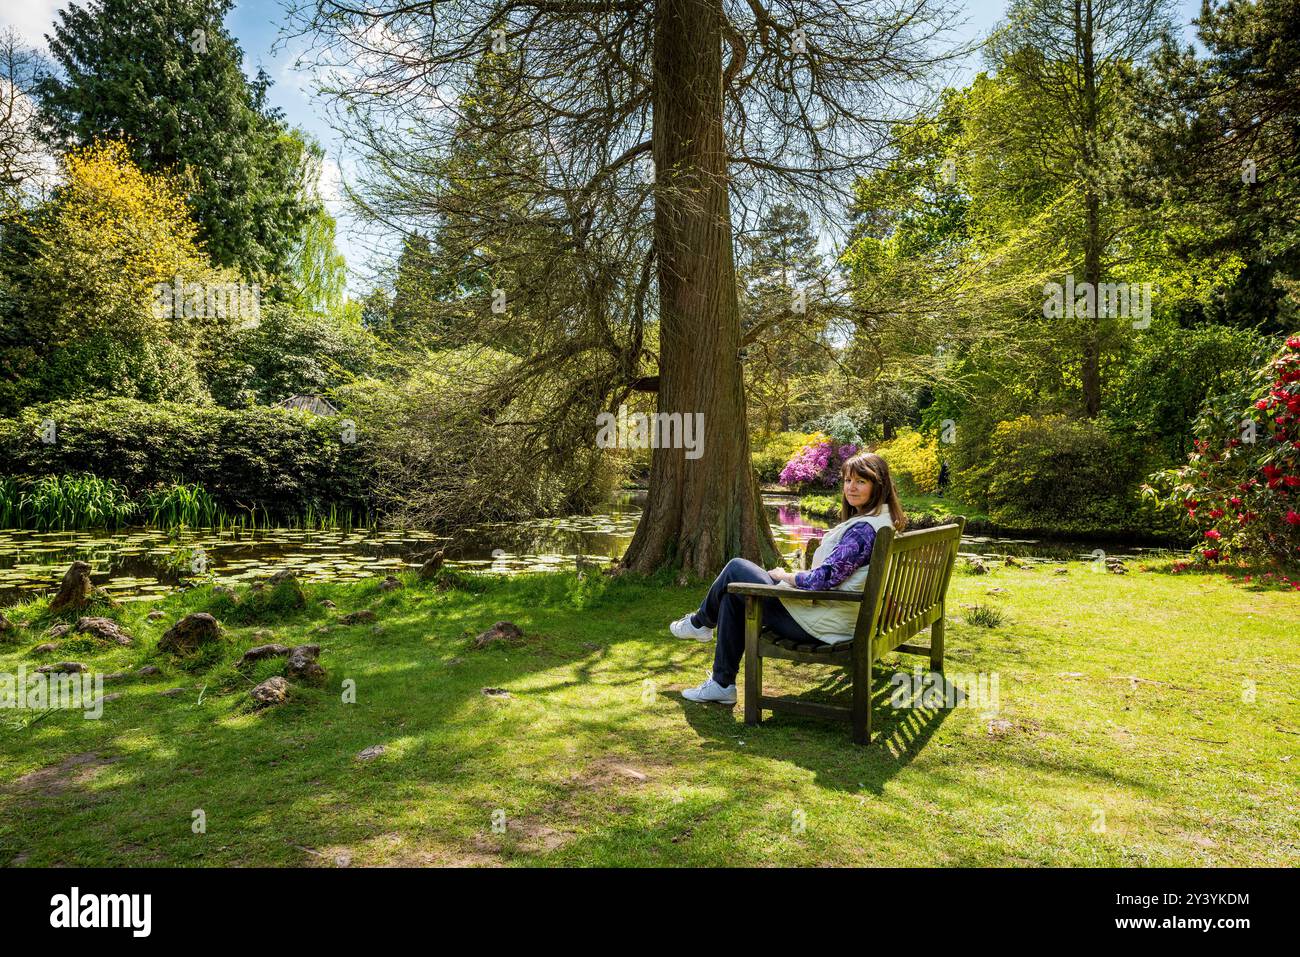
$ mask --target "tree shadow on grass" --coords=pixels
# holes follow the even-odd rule
[[[680,765],[686,781],[708,780],[711,757],[744,783],[725,799],[699,798],[673,810],[654,833],[674,860],[692,862],[689,833],[703,820],[787,787],[766,771],[784,762],[809,770],[827,791],[877,795],[921,753],[947,716],[947,710],[891,708],[889,675],[899,666],[882,662],[873,676],[873,744],[853,745],[848,724],[779,714],[752,728],[742,724],[742,711],[686,702],[675,692],[657,691],[657,701],[682,709],[680,734],[656,721],[641,692],[681,680],[684,668],[706,667],[707,650],[660,639],[666,604],[638,597],[593,610],[514,595],[509,603],[427,596],[415,606],[371,588],[337,596],[341,605],[379,607],[383,629],[335,626],[321,639],[309,638],[305,626],[324,617],[312,608],[302,614],[303,640],[321,640],[332,683],[325,689],[296,689],[290,703],[253,718],[239,718],[236,699],[218,698],[194,712],[204,676],[168,676],[156,688],[182,680],[188,689],[185,701],[146,696],[123,702],[99,730],[57,714],[33,729],[52,764],[76,753],[123,757],[93,778],[74,777],[61,794],[0,795],[0,862],[33,846],[31,863],[227,863],[234,859],[280,864],[315,862],[320,847],[362,844],[394,830],[438,845],[436,859],[484,853],[473,841],[498,803],[534,822],[577,833],[560,859],[655,861],[650,841],[638,816],[573,816],[562,780],[537,780],[534,747],[566,739],[598,750],[572,761],[577,769],[626,762],[656,778],[658,766]],[[1052,629],[1022,628],[1024,634],[991,642],[967,626],[953,624],[950,652],[969,650],[972,662],[1010,655],[1041,670],[1059,638]],[[770,664],[768,691],[845,705],[851,692],[844,671]],[[473,649],[471,637],[483,624],[510,616],[534,639],[519,646]],[[88,860],[79,842],[41,851],[45,842],[68,835],[71,825],[103,846]],[[203,807],[221,840],[204,842],[189,831],[192,809]],[[595,709],[558,698],[575,687],[606,695]],[[342,705],[337,682],[355,678],[361,690],[360,706]],[[514,701],[480,705],[488,685],[513,689]],[[544,730],[530,723],[540,706],[563,719]],[[372,762],[357,758],[362,747],[387,744],[390,753]],[[1074,772],[1097,780],[1114,777],[1103,768],[1081,765]],[[1042,770],[1060,772],[1059,758],[1043,759]],[[240,631],[239,644],[252,644],[254,636]],[[1015,759],[1038,761],[1031,750]]]

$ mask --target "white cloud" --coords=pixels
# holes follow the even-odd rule
[[[44,34],[53,32],[53,24],[58,10],[65,5],[66,0],[17,0],[0,5],[0,27],[11,27],[30,45],[44,52],[48,52],[48,47],[44,39]]]
[[[338,163],[327,155],[322,161],[316,189],[322,200],[328,207],[332,215],[338,217],[341,211],[343,198],[342,193],[342,174]]]
[[[24,181],[23,189],[29,192],[46,193],[57,184],[60,172],[57,159],[36,137],[32,125],[36,108],[32,99],[21,91],[9,86],[6,80],[0,80],[0,103],[6,104],[12,111],[7,129],[11,131],[8,146],[16,151],[14,170]]]
[[[310,73],[299,62],[306,52],[302,46],[297,46],[278,56],[274,59],[282,59],[276,74],[276,83],[280,86],[293,91],[304,100],[310,102],[312,98],[311,80]]]

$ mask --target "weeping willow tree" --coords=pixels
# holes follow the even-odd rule
[[[381,0],[363,7],[327,0],[299,0],[293,15],[337,109],[337,119],[367,169],[351,191],[360,208],[377,221],[410,232],[456,222],[440,252],[491,283],[464,288],[457,305],[480,322],[490,343],[507,321],[528,345],[508,374],[466,388],[490,420],[509,407],[506,397],[522,390],[547,398],[532,424],[537,445],[555,453],[597,439],[596,412],[615,409],[634,392],[652,392],[661,416],[704,416],[703,454],[688,457],[686,448],[654,448],[646,513],[624,558],[625,567],[646,572],[666,565],[707,576],[733,554],[767,562],[777,555],[749,458],[733,231],[782,198],[834,217],[843,209],[854,175],[873,167],[887,146],[889,123],[911,110],[910,92],[956,51],[936,49],[955,16],[940,0],[503,0],[495,2]],[[481,162],[448,164],[469,149]],[[486,56],[496,56],[487,86],[482,71]],[[470,209],[458,200],[468,188],[475,199]]]
[[[306,195],[312,209],[289,255],[287,284],[297,305],[307,310],[323,314],[336,315],[342,311],[346,295],[347,271],[346,260],[336,247],[336,221],[324,205],[321,189],[324,172],[324,153],[318,143],[304,139],[304,153],[307,158]]]

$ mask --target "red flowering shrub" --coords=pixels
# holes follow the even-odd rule
[[[1268,559],[1300,564],[1300,336],[1292,336],[1240,391],[1209,404],[1196,422],[1194,448],[1186,465],[1154,474],[1142,492],[1163,508],[1179,509],[1199,537],[1192,551],[1200,560],[1211,562],[1243,558]]]

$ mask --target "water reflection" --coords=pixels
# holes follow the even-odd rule
[[[0,530],[0,607],[55,587],[66,567],[76,559],[91,563],[93,581],[122,600],[152,600],[176,588],[193,576],[193,556],[200,553],[206,570],[218,583],[237,584],[290,566],[306,581],[354,580],[416,567],[438,550],[444,550],[449,567],[502,573],[573,568],[579,556],[593,564],[611,563],[620,557],[631,540],[644,505],[644,492],[621,493],[604,509],[595,514],[478,525],[445,536],[422,532],[363,529],[312,531],[294,529],[214,530],[174,533],[151,529],[132,529],[116,532],[43,532]],[[1066,541],[967,535],[963,540],[963,554],[1051,561],[1095,558],[1099,547],[1108,555],[1131,557],[1149,550]],[[806,541],[823,533],[831,523],[801,514],[796,499],[773,497],[766,502],[777,545],[788,557],[800,554]]]

